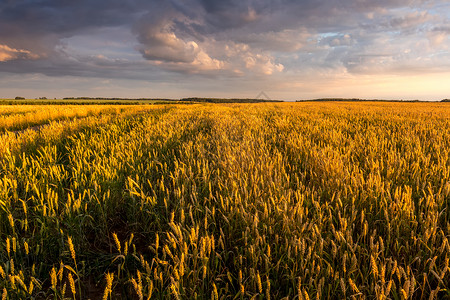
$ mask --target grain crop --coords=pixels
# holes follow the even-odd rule
[[[0,290],[3,299],[243,299],[441,299],[450,296],[450,156],[450,105],[445,103],[305,102],[299,103],[220,104],[63,107],[13,106],[0,108]]]

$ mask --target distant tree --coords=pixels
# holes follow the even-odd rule
[[[47,97],[40,97],[39,99],[43,100],[47,100]]]
[[[15,96],[15,100],[23,100],[26,98],[17,96],[16,98]]]

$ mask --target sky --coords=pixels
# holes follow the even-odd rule
[[[0,0],[0,98],[11,98],[18,96],[30,98],[45,97],[52,98],[73,97],[172,98],[195,97],[255,98],[262,90],[272,99],[294,100],[333,97],[375,99],[402,99],[439,100],[450,97],[450,0],[190,0]]]

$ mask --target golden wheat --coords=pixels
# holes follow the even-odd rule
[[[0,288],[4,299],[44,298],[64,299],[67,287],[75,300],[102,295],[103,299],[120,298],[158,299],[163,298],[196,299],[260,298],[269,299],[331,299],[352,297],[386,299],[449,298],[450,178],[450,106],[444,103],[306,102],[302,103],[201,105],[60,107],[56,106],[0,107],[0,214]]]

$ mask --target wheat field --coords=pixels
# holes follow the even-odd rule
[[[0,106],[0,293],[3,299],[378,299],[450,299],[450,103],[327,102],[296,103],[103,106]]]

